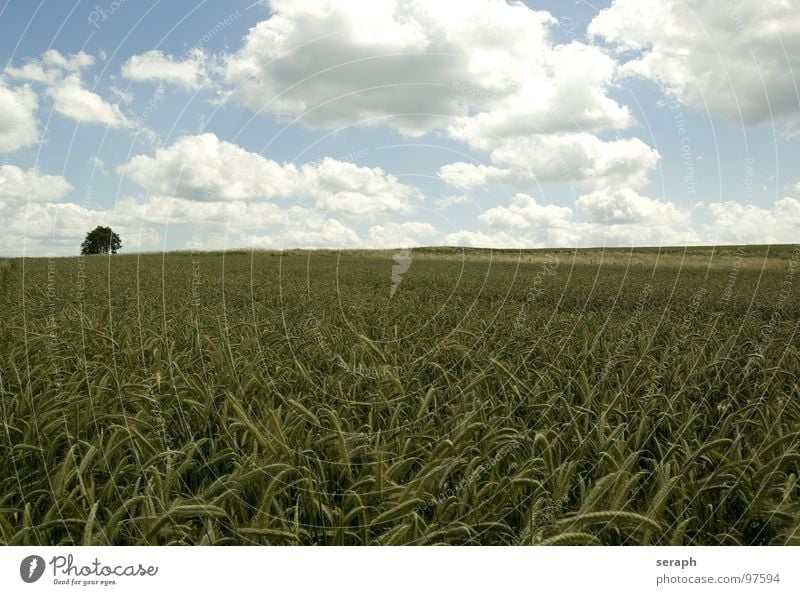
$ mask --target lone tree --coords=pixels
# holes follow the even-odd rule
[[[98,254],[116,254],[118,249],[122,247],[120,236],[109,227],[102,226],[98,226],[88,233],[81,245],[81,254],[85,255]]]

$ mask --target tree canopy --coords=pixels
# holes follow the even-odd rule
[[[98,226],[88,233],[81,245],[81,254],[85,255],[94,254],[116,254],[122,245],[120,236],[109,227],[102,226]]]

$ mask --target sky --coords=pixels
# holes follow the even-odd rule
[[[389,248],[438,245],[514,248],[796,243],[800,229],[800,0],[618,0],[604,2],[467,0],[274,0],[270,1],[96,0],[0,0],[0,254],[8,256],[55,256],[76,254],[86,233],[97,225],[109,225],[122,236],[123,252],[257,248]]]

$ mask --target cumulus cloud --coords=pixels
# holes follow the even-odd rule
[[[122,67],[122,75],[129,79],[142,82],[157,81],[172,83],[190,89],[199,89],[207,78],[206,64],[207,58],[206,54],[200,49],[194,49],[186,60],[179,60],[158,50],[152,50],[129,58]]]
[[[513,198],[482,213],[471,228],[442,233],[415,210],[422,192],[383,170],[328,157],[312,163],[280,163],[209,134],[185,136],[151,154],[135,156],[117,170],[147,190],[148,198],[126,198],[105,210],[58,202],[72,188],[64,178],[8,165],[0,167],[0,246],[15,246],[18,238],[72,252],[86,230],[101,221],[122,230],[126,244],[158,248],[158,227],[192,225],[204,231],[195,247],[313,247],[402,246],[442,244],[500,247],[576,246],[795,241],[800,222],[800,200],[786,197],[767,207],[720,201],[695,210],[645,195],[649,179],[662,157],[642,140],[620,131],[635,123],[631,111],[611,96],[611,89],[626,77],[642,77],[660,84],[671,100],[749,125],[783,117],[790,131],[800,132],[800,103],[793,75],[800,66],[800,13],[785,1],[617,0],[594,19],[587,33],[604,46],[576,41],[557,43],[549,35],[556,22],[552,15],[509,0],[373,0],[271,0],[269,17],[249,30],[240,51],[214,59],[198,49],[180,58],[155,49],[126,59],[121,74],[132,81],[167,83],[198,91],[214,76],[227,97],[260,113],[327,129],[350,125],[385,126],[412,137],[435,131],[466,146],[474,154],[439,168],[439,179],[464,190],[503,184],[515,189]],[[137,129],[119,106],[133,101],[130,92],[112,86],[106,99],[83,81],[95,58],[82,52],[66,55],[50,49],[38,58],[5,69],[0,85],[0,151],[10,152],[37,142],[35,84],[43,85],[42,97],[51,97],[56,114],[120,129]],[[547,203],[533,196],[541,184],[566,182],[579,187],[579,198],[569,206]],[[473,202],[467,195],[453,194],[431,203],[438,210]],[[352,226],[362,216],[370,222],[362,238]]]
[[[222,141],[213,134],[182,137],[169,147],[158,149],[153,157],[141,155],[120,166],[118,170],[155,194],[207,201],[232,200],[263,200],[292,197],[309,197],[314,199],[318,209],[352,215],[367,215],[383,212],[401,212],[411,209],[411,201],[420,195],[417,189],[401,183],[393,176],[385,174],[380,168],[359,167],[352,163],[326,158],[319,162],[298,166],[291,163],[281,164],[228,142]]]
[[[800,12],[794,3],[781,0],[615,0],[611,7],[600,12],[589,26],[588,33],[617,47],[626,61],[621,68],[621,74],[640,76],[657,82],[684,104],[748,125],[758,124],[779,117],[788,117],[790,127],[800,131],[800,104],[796,79],[800,70]]]
[[[38,60],[26,62],[22,67],[7,67],[4,72],[9,79],[21,80],[46,84],[55,82],[63,73],[57,69],[50,69],[46,70],[42,62]]]
[[[0,240],[0,248],[5,253],[73,254],[86,231],[99,222],[110,225],[120,232],[127,249],[160,249],[160,227],[192,226],[196,233],[185,245],[196,249],[269,248],[321,248],[406,247],[424,245],[443,245],[506,248],[712,244],[757,242],[782,243],[794,241],[800,221],[800,200],[785,197],[768,209],[734,202],[713,203],[707,207],[710,218],[707,224],[692,225],[689,211],[651,198],[635,195],[603,197],[593,192],[578,200],[578,212],[562,206],[538,203],[533,197],[520,193],[508,205],[487,211],[481,219],[491,227],[486,231],[465,228],[444,234],[425,221],[390,222],[371,226],[363,238],[348,224],[318,210],[296,206],[285,208],[269,203],[246,203],[239,201],[200,202],[172,197],[154,197],[143,203],[126,198],[107,210],[94,210],[72,203],[30,203],[16,210],[0,211],[0,221],[7,232]],[[605,219],[605,208],[617,214]]]
[[[131,103],[134,98],[134,94],[130,91],[121,89],[115,86],[111,86],[109,89],[111,95],[121,103],[126,105]]]
[[[286,166],[222,140],[212,133],[182,137],[169,147],[157,149],[154,156],[138,155],[117,170],[155,194],[210,201],[219,199],[234,200],[288,196],[299,181],[300,175],[298,168],[291,164]]]
[[[20,67],[8,66],[3,73],[10,78],[52,85],[63,79],[68,73],[77,73],[92,66],[95,62],[94,57],[82,51],[77,53],[65,56],[53,48],[43,53],[39,59],[29,59]]]
[[[519,193],[514,196],[510,205],[496,207],[487,211],[481,215],[480,219],[492,226],[511,229],[546,228],[552,227],[563,228],[570,226],[573,211],[567,207],[562,207],[555,205],[539,205],[532,196],[523,193]]]
[[[281,249],[298,248],[302,249],[325,248],[354,248],[364,245],[355,231],[337,219],[319,216],[318,212],[309,212],[301,214],[293,213],[294,217],[301,216],[297,225],[287,226],[270,229],[269,233],[247,232],[242,233],[232,227],[223,232],[214,232],[203,236],[202,240],[190,240],[186,247],[204,250],[212,249],[221,250],[238,248]]]
[[[0,219],[4,232],[0,237],[0,252],[11,255],[34,254],[67,255],[76,253],[87,231],[99,224],[111,225],[122,237],[124,248],[135,249],[142,247],[155,247],[160,237],[156,230],[133,223],[129,224],[117,218],[112,210],[91,209],[74,203],[29,203],[19,209],[0,212]]]
[[[64,55],[56,50],[46,50],[39,59],[28,60],[22,67],[7,67],[3,72],[8,78],[25,80],[46,85],[46,94],[52,98],[55,112],[67,118],[86,123],[99,123],[113,128],[126,129],[135,128],[134,124],[121,112],[118,104],[108,102],[97,93],[85,88],[81,77],[82,71],[92,66],[96,62],[94,57],[82,51],[76,54]],[[36,106],[35,95],[29,111],[32,113]],[[3,102],[3,91],[0,85],[0,108]],[[0,140],[2,136],[2,123],[0,123]]]
[[[713,218],[711,222],[703,227],[703,235],[708,243],[721,244],[776,243],[796,243],[798,231],[800,227],[800,201],[791,197],[785,197],[775,202],[771,209],[749,204],[744,204],[732,201],[710,203],[707,208]]]
[[[29,145],[36,143],[38,139],[37,124],[35,113],[38,103],[36,95],[28,85],[16,88],[7,87],[0,79],[0,152],[12,152]]]
[[[577,205],[587,215],[590,221],[608,224],[637,224],[649,226],[656,225],[662,225],[686,227],[690,225],[690,212],[685,209],[681,209],[674,203],[661,201],[639,194],[633,190],[626,188],[596,190],[577,199]]]
[[[590,191],[576,200],[577,211],[554,205],[540,204],[532,197],[522,193],[515,195],[510,205],[489,209],[479,218],[497,231],[493,234],[476,236],[479,244],[496,247],[512,246],[517,247],[551,246],[555,247],[606,246],[781,243],[795,242],[800,223],[800,200],[788,197],[779,200],[771,207],[748,205],[732,201],[712,203],[703,208],[709,217],[704,223],[694,220],[690,209],[642,195],[628,189]]]
[[[100,95],[85,88],[78,74],[71,74],[62,81],[48,89],[48,94],[53,98],[55,111],[65,117],[83,123],[96,123],[105,125],[111,128],[134,128],[133,123],[123,114],[118,105],[106,102]]]
[[[472,200],[468,195],[448,195],[439,198],[434,201],[434,207],[438,210],[445,210],[453,206],[470,203]]]
[[[336,219],[326,218],[308,218],[299,225],[284,229],[275,239],[275,243],[280,247],[299,247],[303,248],[330,247],[339,248],[354,247],[362,243],[357,233],[345,224]]]
[[[425,222],[408,221],[404,222],[394,222],[373,226],[368,230],[369,244],[373,246],[388,248],[403,247],[403,248],[419,246],[425,243],[425,241],[440,236],[438,231],[432,224]]]
[[[445,234],[442,237],[441,245],[467,247],[479,247],[502,248],[514,247],[516,243],[513,238],[504,233],[488,233],[462,229],[457,231]],[[537,247],[530,244],[529,247]]]
[[[38,102],[36,95],[28,84],[17,88],[9,88],[0,79],[0,152],[10,153],[38,142],[38,137],[36,115],[36,109]]]
[[[526,136],[538,136],[562,132],[595,132],[611,128],[620,129],[628,126],[634,121],[628,109],[607,96],[606,92],[616,73],[616,62],[596,48],[575,42],[552,47],[547,55],[548,59],[543,72],[536,76],[523,72],[519,78],[519,86],[514,92],[491,104],[487,110],[473,115],[457,117],[446,129],[450,136],[467,143],[473,148],[487,150],[496,146],[500,140]]]
[[[401,183],[395,177],[384,173],[380,168],[359,167],[352,163],[325,158],[320,164],[308,164],[301,167],[302,181],[295,192],[301,195],[305,194],[317,198],[317,206],[324,210],[354,215],[367,215],[382,212],[406,212],[412,208],[411,201],[420,196],[419,190]]]
[[[596,133],[630,126],[634,122],[630,110],[607,94],[617,78],[617,61],[601,48],[576,41],[560,44],[552,41],[549,30],[558,22],[549,12],[533,10],[521,3],[488,0],[430,1],[375,0],[367,8],[362,1],[276,0],[270,3],[271,16],[251,29],[240,52],[225,57],[222,72],[234,99],[254,110],[299,120],[309,126],[386,125],[414,137],[437,129],[475,150],[489,152],[490,164],[453,163],[440,169],[440,178],[460,188],[474,188],[501,181],[522,190],[543,182],[578,182],[594,189],[620,183],[632,188],[643,187],[660,155],[639,139],[601,140]]]
[[[439,177],[450,184],[462,188],[473,188],[495,182],[501,182],[523,187],[538,183],[558,181],[576,182],[596,188],[619,184],[636,189],[647,184],[650,171],[656,166],[660,158],[659,153],[637,138],[603,141],[593,134],[578,133],[574,134],[538,135],[514,138],[500,142],[490,155],[493,165],[471,164],[460,162],[443,166],[439,171]]]
[[[308,210],[302,208],[284,209],[272,203],[266,202],[249,203],[244,201],[213,201],[199,202],[195,200],[165,196],[153,196],[144,203],[128,198],[119,201],[115,207],[118,218],[124,219],[130,223],[138,222],[150,225],[191,225],[205,229],[217,229],[230,228],[240,230],[260,229],[273,225],[290,225],[293,216],[301,220]]]
[[[532,10],[521,3],[474,0],[426,2],[422,0],[376,0],[367,4],[358,0],[272,0],[270,17],[250,30],[241,50],[225,60],[224,75],[235,99],[255,110],[290,118],[300,117],[306,125],[329,127],[361,123],[389,125],[412,137],[450,124],[454,135],[462,137],[522,132],[609,128],[627,125],[631,119],[629,111],[608,97],[604,90],[614,76],[615,64],[600,49],[576,42],[555,47],[549,37],[549,28],[558,22],[548,12]]]
[[[0,169],[0,200],[7,202],[44,202],[57,200],[72,189],[71,185],[63,176],[42,174],[37,168],[25,170],[13,165],[2,165]]]
[[[480,219],[492,227],[505,232],[505,242],[518,246],[554,246],[651,245],[697,243],[702,241],[692,226],[691,212],[670,202],[656,200],[629,189],[620,188],[595,190],[578,198],[576,202],[577,212],[567,207],[550,204],[540,204],[532,197],[523,193],[516,194],[509,205],[496,207],[485,212]]]
[[[56,50],[50,49],[45,52],[42,57],[42,63],[47,66],[59,68],[68,72],[76,72],[91,67],[95,62],[94,57],[82,51],[65,56]]]

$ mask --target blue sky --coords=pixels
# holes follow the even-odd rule
[[[800,103],[794,74],[800,66],[800,4],[789,2],[634,0],[599,3],[527,2],[525,6],[487,0],[429,3],[394,0],[322,2],[177,2],[132,0],[84,2],[6,0],[0,7],[0,196],[1,254],[58,255],[75,253],[85,232],[98,223],[120,229],[126,250],[453,245],[512,247],[781,243],[796,241],[800,220],[800,174],[797,169]]]

